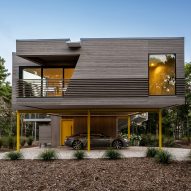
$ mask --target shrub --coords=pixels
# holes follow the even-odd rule
[[[158,141],[155,135],[151,134],[145,134],[147,135],[142,135],[142,139],[140,141],[140,146],[148,146],[153,147],[158,146]]]
[[[132,134],[130,140],[131,145],[138,146],[139,146],[140,142],[142,139],[142,137],[140,135]]]
[[[16,141],[14,137],[10,136],[9,136],[7,140],[9,149],[13,149],[15,147],[16,143]]]
[[[2,142],[2,146],[5,148],[8,147],[8,137],[3,137],[1,138]]]
[[[3,143],[3,141],[1,137],[0,139],[0,149],[2,147]]]
[[[188,156],[189,158],[190,160],[191,158],[191,149]]]
[[[169,164],[172,158],[172,156],[168,151],[160,150],[159,150],[156,155],[155,157],[157,162],[164,164]]]
[[[47,161],[58,159],[58,156],[55,150],[49,149],[47,149],[45,150],[39,154],[38,158],[42,160]]]
[[[185,136],[181,138],[183,144],[185,145],[189,145],[191,143],[191,139],[190,136]]]
[[[155,148],[150,148],[152,147],[148,148],[147,147],[146,156],[149,157],[155,157],[159,150]]]
[[[28,146],[32,146],[33,141],[33,137],[31,136],[27,138],[27,142]]]
[[[24,146],[26,142],[26,138],[25,137],[21,137],[20,141],[22,148]]]
[[[5,155],[5,157],[6,159],[15,160],[23,159],[23,154],[20,152],[12,151],[8,153]]]
[[[85,155],[85,152],[81,150],[77,150],[76,152],[75,150],[73,157],[74,155],[74,159],[75,158],[79,160],[80,160],[84,159]]]
[[[105,156],[105,157],[109,159],[114,160],[122,158],[122,157],[121,153],[117,150],[110,149],[106,151]]]
[[[173,147],[175,145],[174,138],[168,137],[164,137],[164,141],[163,142],[164,146],[169,147]]]

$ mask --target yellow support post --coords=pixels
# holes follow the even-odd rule
[[[90,111],[88,110],[87,124],[87,150],[90,151]]]
[[[159,149],[162,149],[162,110],[159,110]]]
[[[132,129],[130,129],[131,125],[130,122],[131,124],[130,117],[129,115],[128,118],[128,138],[130,141],[131,134],[130,130]]]
[[[18,111],[16,112],[17,116],[17,137],[16,150],[19,151],[20,151],[20,112]]]

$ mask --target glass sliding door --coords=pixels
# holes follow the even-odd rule
[[[70,82],[70,80],[72,77],[74,72],[74,68],[65,68],[64,71],[64,93],[66,91],[68,86]]]
[[[41,68],[35,67],[29,67],[22,69],[22,80],[23,80],[19,87],[20,87],[19,94],[21,94],[22,97],[40,97],[41,95],[42,88],[41,87]]]
[[[63,94],[63,68],[43,68],[43,96],[53,97],[56,96],[62,96]]]

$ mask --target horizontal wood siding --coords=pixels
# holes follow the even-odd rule
[[[147,78],[148,76],[148,46],[148,40],[136,40],[118,39],[110,40],[88,40],[82,41],[82,51],[80,55],[75,71],[73,78],[77,79],[81,79],[118,78]]]
[[[176,81],[176,94],[177,96],[181,96],[184,97],[185,95],[185,79],[183,78],[177,78]]]
[[[89,108],[93,107],[128,108],[158,108],[176,105],[184,104],[184,49],[184,38],[145,39],[81,39],[81,49],[69,49],[66,43],[67,39],[61,40],[17,41],[17,55],[13,55],[13,106],[15,109],[24,108],[24,106],[36,108],[53,108],[57,109],[64,108]],[[65,97],[61,98],[16,98],[16,82],[18,81],[19,73],[18,66],[35,66],[35,64],[19,57],[18,56],[47,55],[75,55],[80,54],[75,70],[75,71]],[[166,54],[168,53],[172,53],[176,54],[176,96],[148,96],[148,54]],[[83,84],[83,80],[88,80],[87,85]]]
[[[69,49],[67,44],[65,43],[70,39],[61,39],[59,40],[35,40],[17,41],[16,45],[16,49],[17,55],[27,56],[42,55],[64,55],[77,54],[79,53],[79,49],[73,49],[71,52],[71,49]]]
[[[128,78],[123,79],[121,78],[113,78],[111,79],[83,79],[71,80],[68,87],[66,92],[65,93],[65,97],[80,97],[78,98],[85,97],[141,97],[148,96],[148,79],[146,78],[136,78],[132,79]]]

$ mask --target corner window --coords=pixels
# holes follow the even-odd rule
[[[23,73],[22,71],[23,76],[22,79],[31,79],[32,80],[33,79],[38,80],[36,79],[41,79],[41,68],[30,67],[32,68],[27,68],[23,69]]]
[[[175,82],[176,76],[175,72],[176,62],[176,55],[174,54],[150,54],[149,57],[149,95],[175,95]]]

